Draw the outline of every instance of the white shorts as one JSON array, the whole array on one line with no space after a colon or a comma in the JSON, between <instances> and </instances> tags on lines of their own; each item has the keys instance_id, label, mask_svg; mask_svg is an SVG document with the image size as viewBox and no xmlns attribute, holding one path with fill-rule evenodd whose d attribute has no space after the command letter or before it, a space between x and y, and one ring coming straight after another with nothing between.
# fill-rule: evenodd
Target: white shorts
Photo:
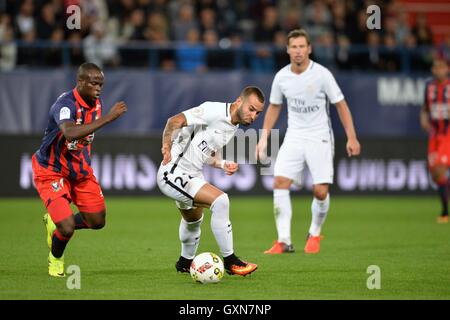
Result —
<instances>
[{"instance_id":1,"label":"white shorts","mask_svg":"<svg viewBox=\"0 0 450 320\"><path fill-rule=\"evenodd\" d=\"M313 184L332 184L334 173L333 167L334 147L334 143L330 139L317 141L298 139L294 140L289 139L285 140L279 149L274 168L274 176L282 176L293 180L293 183L300 186L302 174L306 163L312 176Z\"/></svg>"},{"instance_id":2,"label":"white shorts","mask_svg":"<svg viewBox=\"0 0 450 320\"><path fill-rule=\"evenodd\" d=\"M195 208L193 204L195 196L200 189L207 183L204 179L202 174L200 173L194 175L185 172L177 167L172 171L173 165L169 163L166 166L160 165L157 175L157 184L162 193L171 198L174 199L178 208L184 210Z\"/></svg>"}]
</instances>

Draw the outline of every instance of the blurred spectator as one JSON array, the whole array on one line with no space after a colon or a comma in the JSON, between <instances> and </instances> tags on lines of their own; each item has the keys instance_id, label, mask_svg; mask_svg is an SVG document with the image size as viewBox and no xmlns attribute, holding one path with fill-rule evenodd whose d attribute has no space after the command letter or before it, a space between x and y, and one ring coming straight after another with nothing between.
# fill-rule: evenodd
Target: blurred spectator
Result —
<instances>
[{"instance_id":1,"label":"blurred spectator","mask_svg":"<svg viewBox=\"0 0 450 320\"><path fill-rule=\"evenodd\" d=\"M75 31L70 33L68 37L68 41L70 45L70 61L72 66L78 66L84 62L86 62L85 61L82 50L82 37L80 32L79 31Z\"/></svg>"},{"instance_id":2,"label":"blurred spectator","mask_svg":"<svg viewBox=\"0 0 450 320\"><path fill-rule=\"evenodd\" d=\"M148 66L149 58L148 50L139 45L140 41L146 40L146 36L147 28L145 18L145 12L141 9L135 9L130 12L129 16L125 18L120 37L124 45L123 44L119 50L121 59L122 66L141 67Z\"/></svg>"},{"instance_id":3,"label":"blurred spectator","mask_svg":"<svg viewBox=\"0 0 450 320\"><path fill-rule=\"evenodd\" d=\"M137 41L143 40L145 39L145 35L144 35L146 27L145 22L146 24L145 13L142 9L136 9L132 11L130 15L131 33L129 36L128 40Z\"/></svg>"},{"instance_id":4,"label":"blurred spectator","mask_svg":"<svg viewBox=\"0 0 450 320\"><path fill-rule=\"evenodd\" d=\"M182 42L176 50L176 62L179 70L184 71L191 72L196 71L198 72L206 70L206 52L204 46L200 42L200 34L197 28L192 28L187 31L187 42Z\"/></svg>"},{"instance_id":5,"label":"blurred spectator","mask_svg":"<svg viewBox=\"0 0 450 320\"><path fill-rule=\"evenodd\" d=\"M280 31L275 34L274 46L275 45L274 49L274 53L275 67L278 70L282 68L290 63L290 59L288 54L287 53L287 35L284 31Z\"/></svg>"},{"instance_id":6,"label":"blurred spectator","mask_svg":"<svg viewBox=\"0 0 450 320\"><path fill-rule=\"evenodd\" d=\"M350 34L349 33L349 27L352 24L347 21L347 12L345 4L345 1L341 0L340 0L333 2L332 9L332 17L333 15L332 24L332 29L337 39L338 36Z\"/></svg>"},{"instance_id":7,"label":"blurred spectator","mask_svg":"<svg viewBox=\"0 0 450 320\"><path fill-rule=\"evenodd\" d=\"M408 21L408 14L405 10L401 10L398 15L397 24L397 26L394 35L395 33L396 44L401 45L405 44L405 43L407 36L411 33Z\"/></svg>"},{"instance_id":8,"label":"blurred spectator","mask_svg":"<svg viewBox=\"0 0 450 320\"><path fill-rule=\"evenodd\" d=\"M417 13L415 24L412 29L412 32L415 36L417 40L417 44L420 45L431 45L432 43L432 33L430 28L428 27L427 22L427 18L425 14L421 13L419 13L418 15Z\"/></svg>"},{"instance_id":9,"label":"blurred spectator","mask_svg":"<svg viewBox=\"0 0 450 320\"><path fill-rule=\"evenodd\" d=\"M320 0L315 0L305 8L305 17L306 27L311 38L311 42L314 46L318 39L322 34L331 32L331 24L332 18L331 14L324 1Z\"/></svg>"},{"instance_id":10,"label":"blurred spectator","mask_svg":"<svg viewBox=\"0 0 450 320\"><path fill-rule=\"evenodd\" d=\"M15 43L13 42L14 38L14 33L12 27L8 25L1 27L0 32L0 41L5 43L0 46L0 71L9 71L14 69L16 65L17 47Z\"/></svg>"},{"instance_id":11,"label":"blurred spectator","mask_svg":"<svg viewBox=\"0 0 450 320\"><path fill-rule=\"evenodd\" d=\"M282 30L278 22L278 12L276 7L270 6L264 9L263 18L261 22L258 25L254 32L254 41L261 43L271 43L274 41L274 37L276 33Z\"/></svg>"},{"instance_id":12,"label":"blurred spectator","mask_svg":"<svg viewBox=\"0 0 450 320\"><path fill-rule=\"evenodd\" d=\"M367 57L365 67L366 69L375 71L380 69L381 67L380 54L381 41L379 33L375 31L372 31L368 33L367 38L367 44L369 52ZM359 61L359 65L363 68L364 68L364 61Z\"/></svg>"},{"instance_id":13,"label":"blurred spectator","mask_svg":"<svg viewBox=\"0 0 450 320\"><path fill-rule=\"evenodd\" d=\"M272 44L275 39L275 35L282 30L278 22L278 12L275 6L267 6L263 12L263 19L254 32L254 37L256 44L249 57L251 69L256 72L270 72L274 70L275 63L273 55Z\"/></svg>"},{"instance_id":14,"label":"blurred spectator","mask_svg":"<svg viewBox=\"0 0 450 320\"><path fill-rule=\"evenodd\" d=\"M27 38L29 39L32 31L34 33L35 29L35 20L33 14L34 7L33 0L24 0L20 6L20 10L18 15L15 18L16 25L18 37L21 38L26 34L28 34ZM36 38L33 34L32 39Z\"/></svg>"},{"instance_id":15,"label":"blurred spectator","mask_svg":"<svg viewBox=\"0 0 450 320\"><path fill-rule=\"evenodd\" d=\"M408 23L410 17L401 0L253 0L249 1L211 0L0 0L0 15L8 17L0 19L9 23L0 23L0 37L17 41L14 46L10 43L1 47L5 57L16 51L15 61L20 65L33 66L48 65L57 66L67 61L69 57L81 64L85 59L79 45L82 41L88 43L91 51L100 52L116 51L113 58L105 58L106 66L145 67L157 67L171 71L180 63L175 52L179 42L186 41L191 28L197 29L203 42L198 40L196 44L183 45L182 52L187 48L193 53L208 50L203 61L210 69L241 68L248 67L255 71L273 72L286 61L284 38L289 31L304 26L312 37L313 57L329 67L335 63L337 67L345 69L404 70L410 63L413 71L428 68L433 35L424 13L417 14L414 25L410 27ZM368 35L366 7L371 4L378 4L382 9L383 25L379 35ZM81 30L70 30L65 27L66 7L73 4L81 7ZM450 60L450 35L436 50ZM107 37L107 44L101 51L97 39L104 42ZM102 25L102 36L94 31L96 25ZM73 48L66 47L64 40L77 45ZM65 33L61 40L61 29ZM48 42L35 42L46 39Z\"/></svg>"},{"instance_id":16,"label":"blurred spectator","mask_svg":"<svg viewBox=\"0 0 450 320\"><path fill-rule=\"evenodd\" d=\"M344 35L339 35L337 39L337 40L336 63L339 68L340 69L345 70L349 70L352 68L353 64L350 53L350 41L348 37Z\"/></svg>"},{"instance_id":17,"label":"blurred spectator","mask_svg":"<svg viewBox=\"0 0 450 320\"><path fill-rule=\"evenodd\" d=\"M61 66L62 64L63 50L61 46L62 42L64 39L64 31L61 27L53 30L52 34L50 35L51 47L44 50L43 63L48 66Z\"/></svg>"},{"instance_id":18,"label":"blurred spectator","mask_svg":"<svg viewBox=\"0 0 450 320\"><path fill-rule=\"evenodd\" d=\"M234 55L230 49L223 49L219 47L219 40L217 32L211 29L205 31L203 35L203 39L205 46L207 49L207 55L206 59L207 63L207 69L212 70L223 69L221 70L232 69L234 66Z\"/></svg>"},{"instance_id":19,"label":"blurred spectator","mask_svg":"<svg viewBox=\"0 0 450 320\"><path fill-rule=\"evenodd\" d=\"M384 46L380 56L380 68L385 71L394 72L400 70L400 59L399 52L397 52L397 46L395 36L392 34L386 34L383 39L384 43L383 42Z\"/></svg>"},{"instance_id":20,"label":"blurred spectator","mask_svg":"<svg viewBox=\"0 0 450 320\"><path fill-rule=\"evenodd\" d=\"M431 64L431 56L428 62L426 52L423 51L422 48L418 48L417 43L415 36L411 32L406 36L404 46L405 44L405 50L404 54L407 54L407 65L411 67L412 71L424 71L426 72L430 70Z\"/></svg>"},{"instance_id":21,"label":"blurred spectator","mask_svg":"<svg viewBox=\"0 0 450 320\"><path fill-rule=\"evenodd\" d=\"M18 48L17 59L17 65L24 66L37 66L41 65L41 55L42 51L37 47L35 42L36 38L35 29L31 29L22 35L21 41L22 40L21 44Z\"/></svg>"},{"instance_id":22,"label":"blurred spectator","mask_svg":"<svg viewBox=\"0 0 450 320\"><path fill-rule=\"evenodd\" d=\"M101 67L108 66L117 66L119 61L118 58L117 49L113 39L105 33L105 27L100 23L96 23L92 29L92 33L83 40L83 52L85 57L87 61L94 63Z\"/></svg>"},{"instance_id":23,"label":"blurred spectator","mask_svg":"<svg viewBox=\"0 0 450 320\"><path fill-rule=\"evenodd\" d=\"M108 13L107 4L106 6L105 0L80 0L82 16L81 20L82 24L82 28L88 32L93 28L95 24L99 24L103 25L105 29L105 33L108 33L106 27L107 27Z\"/></svg>"},{"instance_id":24,"label":"blurred spectator","mask_svg":"<svg viewBox=\"0 0 450 320\"><path fill-rule=\"evenodd\" d=\"M303 0L277 0L277 6L280 24L282 28L287 34L292 30L301 28L302 24L302 20L303 4Z\"/></svg>"},{"instance_id":25,"label":"blurred spectator","mask_svg":"<svg viewBox=\"0 0 450 320\"><path fill-rule=\"evenodd\" d=\"M200 19L199 29L202 36L207 30L212 30L216 32L216 34L219 34L216 21L216 14L213 9L208 8L206 8L201 10L199 15Z\"/></svg>"},{"instance_id":26,"label":"blurred spectator","mask_svg":"<svg viewBox=\"0 0 450 320\"><path fill-rule=\"evenodd\" d=\"M161 13L157 12L153 12L148 16L147 23L144 33L145 38L150 41L157 43L166 42L170 41L170 34L169 25L167 21L165 16Z\"/></svg>"},{"instance_id":27,"label":"blurred spectator","mask_svg":"<svg viewBox=\"0 0 450 320\"><path fill-rule=\"evenodd\" d=\"M289 33L291 31L295 29L300 29L301 27L301 18L300 11L292 9L293 10L288 11L285 18L282 20L281 27L283 29L285 33Z\"/></svg>"},{"instance_id":28,"label":"blurred spectator","mask_svg":"<svg viewBox=\"0 0 450 320\"><path fill-rule=\"evenodd\" d=\"M37 38L40 39L49 39L51 36L53 32L56 27L56 17L54 8L52 3L46 3L42 8L40 13L40 17L37 20Z\"/></svg>"},{"instance_id":29,"label":"blurred spectator","mask_svg":"<svg viewBox=\"0 0 450 320\"><path fill-rule=\"evenodd\" d=\"M186 41L188 37L188 33L193 29L197 29L198 25L194 15L194 10L191 4L183 4L179 9L178 14L178 18L172 21L173 39L176 41Z\"/></svg>"},{"instance_id":30,"label":"blurred spectator","mask_svg":"<svg viewBox=\"0 0 450 320\"><path fill-rule=\"evenodd\" d=\"M366 24L367 19L367 15L365 10L359 10L357 13L356 20L357 18L357 23L356 27L350 28L349 33L349 37L352 44L364 44L366 43L368 30Z\"/></svg>"},{"instance_id":31,"label":"blurred spectator","mask_svg":"<svg viewBox=\"0 0 450 320\"><path fill-rule=\"evenodd\" d=\"M317 44L313 49L315 53L315 57L320 64L322 64L328 68L333 69L335 68L335 46L333 34L330 32L326 32L321 34L317 40Z\"/></svg>"},{"instance_id":32,"label":"blurred spectator","mask_svg":"<svg viewBox=\"0 0 450 320\"><path fill-rule=\"evenodd\" d=\"M442 58L446 60L449 65L450 63L450 34L447 34L444 39L443 41L440 45L438 49L438 53Z\"/></svg>"},{"instance_id":33,"label":"blurred spectator","mask_svg":"<svg viewBox=\"0 0 450 320\"><path fill-rule=\"evenodd\" d=\"M148 17L147 22L147 26L144 33L146 39L152 43L158 45L163 48L153 50L156 52L157 58L155 63L162 69L166 71L173 70L175 69L174 50L168 47L170 42L169 33L169 25L166 18L162 13L158 12L152 12Z\"/></svg>"}]
</instances>

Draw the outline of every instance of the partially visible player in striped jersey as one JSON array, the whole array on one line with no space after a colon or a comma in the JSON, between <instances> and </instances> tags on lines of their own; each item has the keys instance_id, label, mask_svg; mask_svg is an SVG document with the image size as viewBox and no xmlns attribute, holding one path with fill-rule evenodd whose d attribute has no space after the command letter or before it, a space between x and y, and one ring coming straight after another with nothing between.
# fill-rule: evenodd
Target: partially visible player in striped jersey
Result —
<instances>
[{"instance_id":1,"label":"partially visible player in striped jersey","mask_svg":"<svg viewBox=\"0 0 450 320\"><path fill-rule=\"evenodd\" d=\"M92 63L84 63L79 68L77 74L77 84L75 88L60 95L50 109L48 116L48 124L40 147L32 157L32 165L34 182L41 199L48 211L44 216L44 221L47 231L47 241L50 251L48 258L48 271L50 276L59 277L65 277L64 264L64 253L66 246L76 229L99 229L104 226L106 211L102 191L93 173L90 156L94 133L98 129L117 119L127 111L127 105L123 102L116 103L106 115L102 116L103 103L100 96L104 80L104 74L98 66ZM70 206L71 201L77 206L80 212L73 215Z\"/></svg>"},{"instance_id":2,"label":"partially visible player in striped jersey","mask_svg":"<svg viewBox=\"0 0 450 320\"><path fill-rule=\"evenodd\" d=\"M360 145L357 139L350 111L342 93L330 71L326 68L314 61L310 60L311 48L309 36L303 29L290 31L287 38L287 52L290 57L290 64L281 69L275 76L272 84L270 103L265 116L262 134L256 149L257 157L262 158L266 156L267 139L279 116L284 95L287 101L288 111L288 128L282 145L279 151L274 168L274 212L278 238L272 247L264 252L268 254L277 254L295 251L291 242L291 225L292 209L289 189L292 183L299 184L303 170L307 164L313 179L312 219L304 251L308 253L318 253L320 249L321 229L327 215L330 201L329 192L329 186L333 181L334 140L329 115L329 102L335 104L348 140L346 146L348 156L355 156L360 154Z\"/></svg>"},{"instance_id":3,"label":"partially visible player in striped jersey","mask_svg":"<svg viewBox=\"0 0 450 320\"><path fill-rule=\"evenodd\" d=\"M428 165L433 181L438 185L438 191L442 206L442 210L440 215L437 220L438 223L448 223L449 219L448 214L448 190L449 186L448 173L448 169L450 165L450 130L449 126L450 118L450 80L448 76L449 70L448 63L442 58L438 58L433 61L432 70L433 78L426 82L423 108L421 110L420 120L422 128L429 133L428 154Z\"/></svg>"},{"instance_id":4,"label":"partially visible player in striped jersey","mask_svg":"<svg viewBox=\"0 0 450 320\"><path fill-rule=\"evenodd\" d=\"M165 195L175 200L176 204L182 216L179 227L179 238L181 242L181 254L175 266L178 272L189 272L190 264L195 256L199 244L203 217L203 208L209 208L211 212L211 228L220 249L226 271L230 274L235 274L244 276L258 269L256 264L243 261L234 254L232 226L229 217L230 202L227 194L205 181L202 172L204 163L223 170L230 176L238 170L238 164L221 159L221 150L233 137L240 124L246 126L255 121L259 114L263 111L265 99L261 89L250 86L243 89L239 97L232 103L210 102L204 102L200 106L189 109L170 118L165 126L162 142L162 150L163 160L158 171L157 182L160 189Z\"/></svg>"}]
</instances>

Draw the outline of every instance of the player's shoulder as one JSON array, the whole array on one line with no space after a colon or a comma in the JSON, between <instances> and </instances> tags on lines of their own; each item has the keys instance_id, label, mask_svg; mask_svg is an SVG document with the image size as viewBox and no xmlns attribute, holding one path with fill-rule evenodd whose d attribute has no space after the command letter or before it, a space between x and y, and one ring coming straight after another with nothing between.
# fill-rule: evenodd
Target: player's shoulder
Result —
<instances>
[{"instance_id":1,"label":"player's shoulder","mask_svg":"<svg viewBox=\"0 0 450 320\"><path fill-rule=\"evenodd\" d=\"M227 104L223 102L210 101L206 101L201 104L200 105L200 106L210 108L215 108L222 107Z\"/></svg>"},{"instance_id":2,"label":"player's shoulder","mask_svg":"<svg viewBox=\"0 0 450 320\"><path fill-rule=\"evenodd\" d=\"M279 78L283 76L289 75L291 74L290 67L291 69L291 64L289 64L287 65L282 68L275 74L275 78Z\"/></svg>"},{"instance_id":3,"label":"player's shoulder","mask_svg":"<svg viewBox=\"0 0 450 320\"><path fill-rule=\"evenodd\" d=\"M215 118L219 116L226 116L228 111L228 104L223 102L205 101L199 105L190 109L183 111L186 116L194 116L200 118L211 118L211 117Z\"/></svg>"},{"instance_id":4,"label":"player's shoulder","mask_svg":"<svg viewBox=\"0 0 450 320\"><path fill-rule=\"evenodd\" d=\"M75 107L75 102L76 100L74 96L72 91L69 91L62 93L56 100L53 105L52 108L58 108L67 107L71 109L74 109Z\"/></svg>"},{"instance_id":5,"label":"player's shoulder","mask_svg":"<svg viewBox=\"0 0 450 320\"><path fill-rule=\"evenodd\" d=\"M311 60L310 71L317 73L320 73L326 75L332 75L332 72L326 67L319 63L315 61Z\"/></svg>"},{"instance_id":6,"label":"player's shoulder","mask_svg":"<svg viewBox=\"0 0 450 320\"><path fill-rule=\"evenodd\" d=\"M203 109L204 109L205 113L221 115L223 114L225 117L227 113L228 104L224 102L210 101L204 101L199 107Z\"/></svg>"}]
</instances>

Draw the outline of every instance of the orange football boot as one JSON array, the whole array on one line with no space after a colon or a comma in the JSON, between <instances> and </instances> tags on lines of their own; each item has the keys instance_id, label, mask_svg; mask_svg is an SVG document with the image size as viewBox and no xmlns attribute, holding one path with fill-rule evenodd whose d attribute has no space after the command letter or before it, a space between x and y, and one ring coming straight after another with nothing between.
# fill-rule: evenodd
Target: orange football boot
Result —
<instances>
[{"instance_id":1,"label":"orange football boot","mask_svg":"<svg viewBox=\"0 0 450 320\"><path fill-rule=\"evenodd\" d=\"M322 238L322 236L313 236L309 234L307 240L306 244L304 249L305 253L312 254L317 254L320 250L320 241Z\"/></svg>"},{"instance_id":2,"label":"orange football boot","mask_svg":"<svg viewBox=\"0 0 450 320\"><path fill-rule=\"evenodd\" d=\"M256 264L243 261L236 257L236 258L232 263L228 264L225 263L225 269L228 274L233 275L238 275L245 276L252 273L253 272L257 269L257 265Z\"/></svg>"},{"instance_id":3,"label":"orange football boot","mask_svg":"<svg viewBox=\"0 0 450 320\"><path fill-rule=\"evenodd\" d=\"M449 216L447 215L443 216L439 216L437 219L437 223L442 224L447 224L449 221Z\"/></svg>"},{"instance_id":4,"label":"orange football boot","mask_svg":"<svg viewBox=\"0 0 450 320\"><path fill-rule=\"evenodd\" d=\"M292 244L288 245L286 243L275 240L273 246L269 249L263 252L266 254L275 254L290 253L294 252L294 248Z\"/></svg>"}]
</instances>

